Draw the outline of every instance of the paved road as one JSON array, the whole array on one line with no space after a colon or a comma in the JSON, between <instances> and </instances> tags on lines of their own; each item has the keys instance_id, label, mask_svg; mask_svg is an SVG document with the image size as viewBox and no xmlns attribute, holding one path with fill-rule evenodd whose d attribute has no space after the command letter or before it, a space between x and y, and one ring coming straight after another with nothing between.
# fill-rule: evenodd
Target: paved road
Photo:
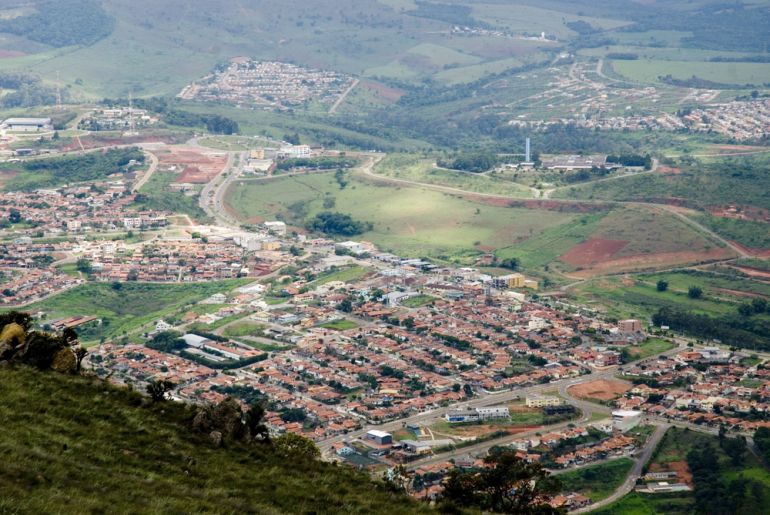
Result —
<instances>
[{"instance_id":1,"label":"paved road","mask_svg":"<svg viewBox=\"0 0 770 515\"><path fill-rule=\"evenodd\" d=\"M589 512L609 505L631 492L634 488L638 479L641 477L643 468L647 463L668 429L668 425L664 424L657 427L654 432L645 444L641 453L637 456L636 461L625 481L612 495L601 501L592 504L584 508L569 512L576 514Z\"/></svg>"}]
</instances>

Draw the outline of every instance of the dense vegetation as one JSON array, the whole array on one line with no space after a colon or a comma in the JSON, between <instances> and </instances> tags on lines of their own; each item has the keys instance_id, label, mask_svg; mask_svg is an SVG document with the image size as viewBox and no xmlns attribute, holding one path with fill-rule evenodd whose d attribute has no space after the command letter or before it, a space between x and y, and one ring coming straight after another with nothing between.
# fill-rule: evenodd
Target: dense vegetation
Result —
<instances>
[{"instance_id":1,"label":"dense vegetation","mask_svg":"<svg viewBox=\"0 0 770 515\"><path fill-rule=\"evenodd\" d=\"M36 3L36 13L16 18L0 20L0 32L6 32L25 37L31 40L55 47L62 47L74 45L91 45L109 35L114 29L115 21L103 9L100 2L96 0L45 0Z\"/></svg>"},{"instance_id":2,"label":"dense vegetation","mask_svg":"<svg viewBox=\"0 0 770 515\"><path fill-rule=\"evenodd\" d=\"M277 169L282 170L289 170L297 168L309 168L323 170L329 170L337 168L350 168L358 164L356 159L342 157L338 158L334 157L319 157L317 158L305 158L287 159L281 162L277 165Z\"/></svg>"},{"instance_id":3,"label":"dense vegetation","mask_svg":"<svg viewBox=\"0 0 770 515\"><path fill-rule=\"evenodd\" d=\"M372 224L368 222L363 222L355 220L349 215L341 213L331 212L320 212L307 223L307 228L312 231L321 232L329 235L349 237L361 234L372 229Z\"/></svg>"},{"instance_id":4,"label":"dense vegetation","mask_svg":"<svg viewBox=\"0 0 770 515\"><path fill-rule=\"evenodd\" d=\"M0 98L0 106L5 108L28 107L42 105L52 105L56 103L56 90L50 87L44 86L39 78L35 76L19 73L0 73L0 88L12 90ZM63 102L67 100L69 96L67 91L61 92Z\"/></svg>"},{"instance_id":5,"label":"dense vegetation","mask_svg":"<svg viewBox=\"0 0 770 515\"><path fill-rule=\"evenodd\" d=\"M392 494L363 473L315 460L278 444L247 444L242 439L228 438L219 449L213 446L210 436L197 429L214 424L224 409L196 417L195 407L169 402L149 404L147 399L132 390L114 388L94 379L40 372L24 367L0 367L0 417L3 421L0 468L0 510L25 513L142 512L173 513L227 512L254 513L420 513L429 509L401 495Z\"/></svg>"},{"instance_id":6,"label":"dense vegetation","mask_svg":"<svg viewBox=\"0 0 770 515\"><path fill-rule=\"evenodd\" d=\"M439 159L436 164L441 167L446 168L477 173L489 171L500 162L496 155L488 153L475 153L473 154L465 154L457 156L451 159Z\"/></svg>"},{"instance_id":7,"label":"dense vegetation","mask_svg":"<svg viewBox=\"0 0 770 515\"><path fill-rule=\"evenodd\" d=\"M702 338L717 339L726 344L758 350L770 350L770 322L764 319L747 317L738 313L717 318L669 307L662 307L652 318L653 323L658 326L665 325L676 331L683 331Z\"/></svg>"},{"instance_id":8,"label":"dense vegetation","mask_svg":"<svg viewBox=\"0 0 770 515\"><path fill-rule=\"evenodd\" d=\"M101 180L112 174L126 172L131 161L141 163L145 159L142 151L137 148L133 147L90 152L82 155L59 157L49 159L31 160L21 163L18 175L5 186L9 189L26 190L56 186L61 184Z\"/></svg>"}]
</instances>

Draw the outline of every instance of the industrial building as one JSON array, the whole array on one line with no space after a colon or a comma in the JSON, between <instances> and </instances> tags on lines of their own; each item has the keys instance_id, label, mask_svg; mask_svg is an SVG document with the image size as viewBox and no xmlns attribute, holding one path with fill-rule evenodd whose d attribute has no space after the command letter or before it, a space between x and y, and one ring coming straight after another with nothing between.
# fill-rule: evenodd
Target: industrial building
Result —
<instances>
[{"instance_id":1,"label":"industrial building","mask_svg":"<svg viewBox=\"0 0 770 515\"><path fill-rule=\"evenodd\" d=\"M377 430L371 430L366 433L366 439L370 440L379 445L392 445L393 441L393 438L391 434L383 431Z\"/></svg>"},{"instance_id":2,"label":"industrial building","mask_svg":"<svg viewBox=\"0 0 770 515\"><path fill-rule=\"evenodd\" d=\"M51 118L9 118L4 121L1 128L14 132L37 132L54 130Z\"/></svg>"}]
</instances>

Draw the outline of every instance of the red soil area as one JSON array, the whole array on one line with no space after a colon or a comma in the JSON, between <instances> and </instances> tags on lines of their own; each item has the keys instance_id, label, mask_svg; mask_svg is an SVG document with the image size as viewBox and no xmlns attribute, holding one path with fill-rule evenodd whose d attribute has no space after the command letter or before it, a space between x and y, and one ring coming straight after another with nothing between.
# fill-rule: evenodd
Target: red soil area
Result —
<instances>
[{"instance_id":1,"label":"red soil area","mask_svg":"<svg viewBox=\"0 0 770 515\"><path fill-rule=\"evenodd\" d=\"M760 278L765 279L770 279L770 272L768 271L760 270L752 267L744 266L733 265L732 267L752 277Z\"/></svg>"},{"instance_id":2,"label":"red soil area","mask_svg":"<svg viewBox=\"0 0 770 515\"><path fill-rule=\"evenodd\" d=\"M612 400L619 397L631 388L631 384L627 382L623 381L608 379L602 379L572 386L568 388L568 392L575 397L585 399Z\"/></svg>"},{"instance_id":3,"label":"red soil area","mask_svg":"<svg viewBox=\"0 0 770 515\"><path fill-rule=\"evenodd\" d=\"M170 149L166 152L158 153L158 155L161 166L175 166L183 171L177 178L175 182L184 183L205 184L211 180L225 168L227 161L227 156L223 154L209 152L205 153L197 150L185 147L176 147Z\"/></svg>"},{"instance_id":4,"label":"red soil area","mask_svg":"<svg viewBox=\"0 0 770 515\"><path fill-rule=\"evenodd\" d=\"M711 215L726 218L730 218L734 219L770 223L770 210L752 206L745 206L727 205L725 206L709 206L706 208Z\"/></svg>"},{"instance_id":5,"label":"red soil area","mask_svg":"<svg viewBox=\"0 0 770 515\"><path fill-rule=\"evenodd\" d=\"M0 50L0 59L8 58L21 57L29 54L26 53L21 51L20 51L1 49Z\"/></svg>"},{"instance_id":6,"label":"red soil area","mask_svg":"<svg viewBox=\"0 0 770 515\"><path fill-rule=\"evenodd\" d=\"M571 248L568 252L559 257L561 261L571 266L578 267L584 267L589 266L611 259L614 255L625 247L630 242L623 240L597 239L588 240Z\"/></svg>"},{"instance_id":7,"label":"red soil area","mask_svg":"<svg viewBox=\"0 0 770 515\"><path fill-rule=\"evenodd\" d=\"M371 92L376 96L389 102L396 103L404 94L404 92L398 89L389 87L382 84L364 80L359 83L359 87Z\"/></svg>"},{"instance_id":8,"label":"red soil area","mask_svg":"<svg viewBox=\"0 0 770 515\"><path fill-rule=\"evenodd\" d=\"M632 255L597 263L591 268L570 273L570 276L578 278L587 278L603 274L634 270L650 269L689 263L706 263L734 257L734 253L728 248L715 248L708 251L697 252L693 251L671 252Z\"/></svg>"},{"instance_id":9,"label":"red soil area","mask_svg":"<svg viewBox=\"0 0 770 515\"><path fill-rule=\"evenodd\" d=\"M670 471L677 472L678 478L680 481L692 487L693 485L693 479L689 467L685 461L676 461L665 464L665 466L661 464L657 463L650 464L649 468L650 472L665 472Z\"/></svg>"}]
</instances>

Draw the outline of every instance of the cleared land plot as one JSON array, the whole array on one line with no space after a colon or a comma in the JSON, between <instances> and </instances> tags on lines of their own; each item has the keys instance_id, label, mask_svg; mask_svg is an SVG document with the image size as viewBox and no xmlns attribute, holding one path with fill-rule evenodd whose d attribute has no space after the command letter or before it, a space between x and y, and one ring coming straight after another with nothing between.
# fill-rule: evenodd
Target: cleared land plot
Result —
<instances>
[{"instance_id":1,"label":"cleared land plot","mask_svg":"<svg viewBox=\"0 0 770 515\"><path fill-rule=\"evenodd\" d=\"M221 153L201 151L197 149L184 147L172 147L165 151L156 152L160 163L163 168L173 167L178 174L176 182L181 183L206 184L223 170L227 162L227 156Z\"/></svg>"},{"instance_id":2,"label":"cleared land plot","mask_svg":"<svg viewBox=\"0 0 770 515\"><path fill-rule=\"evenodd\" d=\"M630 383L623 381L611 379L602 379L571 386L568 390L569 394L578 398L587 400L610 401L619 397L632 387Z\"/></svg>"},{"instance_id":3,"label":"cleared land plot","mask_svg":"<svg viewBox=\"0 0 770 515\"><path fill-rule=\"evenodd\" d=\"M407 256L455 257L508 246L536 235L551 227L570 221L576 214L552 211L492 206L425 189L376 185L353 178L345 189L341 189L331 174L310 175L280 178L268 181L244 181L233 185L228 193L227 202L236 214L251 221L259 221L277 216L298 227L302 227L305 221L316 213L324 210L323 201L327 194L335 198L334 211L350 214L355 219L374 223L374 229L356 238L371 241L385 249Z\"/></svg>"}]
</instances>

